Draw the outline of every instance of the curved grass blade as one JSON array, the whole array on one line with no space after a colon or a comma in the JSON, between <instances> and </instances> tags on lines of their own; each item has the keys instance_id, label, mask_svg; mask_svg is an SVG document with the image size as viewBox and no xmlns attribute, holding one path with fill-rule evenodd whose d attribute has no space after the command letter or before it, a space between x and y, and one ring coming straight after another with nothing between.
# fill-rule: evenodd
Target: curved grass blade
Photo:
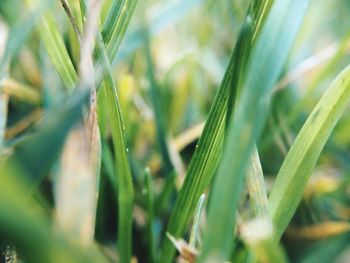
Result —
<instances>
[{"instance_id":1,"label":"curved grass blade","mask_svg":"<svg viewBox=\"0 0 350 263\"><path fill-rule=\"evenodd\" d=\"M204 238L202 253L199 258L198 262L226 261L233 248L235 219L237 206L244 181L244 177L248 161L253 149L255 141L259 138L266 116L266 111L270 98L270 93L283 67L296 36L298 32L306 10L307 0L290 1L280 0L273 4L260 33L258 35L247 66L247 72L237 110L231 118L231 122L227 136L222 160L218 170L217 176L211 192L211 203L208 214L208 221Z\"/></svg>"},{"instance_id":2,"label":"curved grass blade","mask_svg":"<svg viewBox=\"0 0 350 263\"><path fill-rule=\"evenodd\" d=\"M350 99L350 67L347 67L330 86L312 112L299 133L287 155L278 174L269 198L269 209L275 228L276 238L280 238L293 216L301 199L308 180L326 142L335 126L345 109Z\"/></svg>"}]
</instances>

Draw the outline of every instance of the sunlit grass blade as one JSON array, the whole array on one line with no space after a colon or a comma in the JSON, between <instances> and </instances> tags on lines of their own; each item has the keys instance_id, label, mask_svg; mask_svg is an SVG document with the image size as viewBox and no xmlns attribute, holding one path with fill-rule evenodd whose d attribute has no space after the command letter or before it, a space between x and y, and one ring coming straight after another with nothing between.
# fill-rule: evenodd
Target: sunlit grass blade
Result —
<instances>
[{"instance_id":1,"label":"sunlit grass blade","mask_svg":"<svg viewBox=\"0 0 350 263\"><path fill-rule=\"evenodd\" d=\"M268 215L268 205L267 192L264 179L264 175L262 169L258 152L256 148L253 151L248 168L247 177L247 185L248 193L250 197L250 202L253 212L254 216L258 217L262 217Z\"/></svg>"},{"instance_id":2,"label":"sunlit grass blade","mask_svg":"<svg viewBox=\"0 0 350 263\"><path fill-rule=\"evenodd\" d=\"M278 174L269 198L269 208L272 219L275 226L276 238L280 238L287 227L294 214L301 199L309 178L310 177L323 148L335 126L348 104L350 97L350 67L347 67L330 86L306 121L294 142L286 157Z\"/></svg>"},{"instance_id":3,"label":"sunlit grass blade","mask_svg":"<svg viewBox=\"0 0 350 263\"><path fill-rule=\"evenodd\" d=\"M13 79L4 79L0 85L1 92L9 96L18 100L20 100L26 103L30 103L36 105L40 105L41 101L41 95L38 90L25 84L19 82Z\"/></svg>"},{"instance_id":4,"label":"sunlit grass blade","mask_svg":"<svg viewBox=\"0 0 350 263\"><path fill-rule=\"evenodd\" d=\"M50 11L45 11L40 17L40 24L37 24L37 28L40 34L40 36L44 44L53 64L55 67L62 81L68 90L72 91L76 85L77 79L77 75L64 43L62 35L59 32L55 19ZM27 0L29 7L33 10L38 5L36 0Z\"/></svg>"},{"instance_id":5,"label":"sunlit grass blade","mask_svg":"<svg viewBox=\"0 0 350 263\"><path fill-rule=\"evenodd\" d=\"M233 248L235 219L237 206L243 186L246 167L254 146L254 141L258 139L267 116L266 112L270 99L270 93L282 70L290 50L303 20L307 4L307 0L289 1L275 1L257 38L247 65L245 78L243 82L243 89L237 109L232 117L228 131L222 160L217 173L216 179L211 191L211 203L208 213L208 220L204 237L202 252L198 262L222 261L227 260ZM232 236L227 234L232 232Z\"/></svg>"}]
</instances>

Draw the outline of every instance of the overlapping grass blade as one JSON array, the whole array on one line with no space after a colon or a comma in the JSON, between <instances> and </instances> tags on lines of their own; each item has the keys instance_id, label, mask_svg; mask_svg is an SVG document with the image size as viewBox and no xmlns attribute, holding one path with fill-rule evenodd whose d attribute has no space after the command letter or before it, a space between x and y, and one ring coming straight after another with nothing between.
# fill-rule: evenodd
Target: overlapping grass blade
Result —
<instances>
[{"instance_id":1,"label":"overlapping grass blade","mask_svg":"<svg viewBox=\"0 0 350 263\"><path fill-rule=\"evenodd\" d=\"M118 249L121 262L130 262L131 258L132 244L131 229L132 231L132 214L134 198L134 193L128 154L127 144L125 138L125 128L122 119L116 86L114 81L110 66L110 61L111 57L115 56L134 10L137 1L125 1L122 3L114 1L108 18L105 24L105 43L100 34L97 38L97 42L95 64L102 66L103 82L101 90L103 101L107 102L106 106L109 117L115 154L115 162L117 187L118 191L118 207L119 211L118 216ZM84 2L81 0L82 11L85 12ZM107 53L105 45L110 48L111 52ZM117 10L121 12L116 16L113 12ZM113 36L108 36L114 32L118 32L118 34Z\"/></svg>"},{"instance_id":2,"label":"overlapping grass blade","mask_svg":"<svg viewBox=\"0 0 350 263\"><path fill-rule=\"evenodd\" d=\"M293 216L302 197L304 190L324 146L331 133L346 107L350 99L350 67L347 67L330 86L312 112L302 128L288 153L278 174L269 198L269 208L272 219L275 226L276 238L280 238Z\"/></svg>"},{"instance_id":3,"label":"overlapping grass blade","mask_svg":"<svg viewBox=\"0 0 350 263\"><path fill-rule=\"evenodd\" d=\"M101 153L101 144L96 109L96 96L94 72L92 61L92 55L95 36L98 30L99 10L99 6L100 2L95 2L94 8L90 5L84 35L80 38L81 50L79 69L79 89L85 89L91 92L90 99L89 111L83 122L80 122L71 132L66 142L62 153L60 170L56 177L55 189L56 213L56 219L64 231L81 244L91 244L94 239L98 189L100 173ZM65 11L71 16L67 5ZM79 33L78 28L76 28L78 35Z\"/></svg>"},{"instance_id":4,"label":"overlapping grass blade","mask_svg":"<svg viewBox=\"0 0 350 263\"><path fill-rule=\"evenodd\" d=\"M283 67L300 26L304 16L307 4L306 0L288 1L275 1L257 38L246 69L247 73L243 82L243 88L237 110L232 118L228 132L223 155L216 179L211 192L211 203L208 214L208 221L204 237L202 252L198 262L224 261L228 259L233 247L235 219L237 206L243 185L245 173L248 161L253 149L254 141L258 139L266 117L266 111L270 98L270 93ZM227 234L232 232L232 236Z\"/></svg>"},{"instance_id":5,"label":"overlapping grass blade","mask_svg":"<svg viewBox=\"0 0 350 263\"><path fill-rule=\"evenodd\" d=\"M168 232L176 237L183 235L194 211L198 200L200 196L206 189L210 183L219 162L221 155L222 148L227 115L231 114L227 112L228 102L232 108L235 102L239 82L232 76L239 76L242 69L241 64L236 63L243 63L249 56L249 54L241 53L240 51L250 52L249 49L244 49L244 46L251 46L252 34L260 28L256 26L252 28L252 22L257 21L261 16L264 17L268 9L262 9L265 11L258 14L254 12L254 6L251 6L234 50L232 54L223 79L218 92L214 100L211 108L203 131L193 156L190 163L184 183L180 191L170 218L167 229ZM169 240L165 239L163 244L160 262L171 262L176 250L173 245ZM259 3L265 6L265 1Z\"/></svg>"},{"instance_id":6,"label":"overlapping grass blade","mask_svg":"<svg viewBox=\"0 0 350 263\"><path fill-rule=\"evenodd\" d=\"M128 150L124 134L125 128L122 119L121 112L118 100L118 96L114 80L112 75L108 58L103 46L101 38L100 37L99 46L100 57L102 60L105 73L104 80L101 92L103 92L104 100L108 103L106 105L109 117L115 154L115 164L117 180L118 194L118 207L119 211L118 215L119 219L118 226L118 249L121 262L130 262L131 256L131 241L132 215L134 195L131 173L128 155Z\"/></svg>"}]
</instances>

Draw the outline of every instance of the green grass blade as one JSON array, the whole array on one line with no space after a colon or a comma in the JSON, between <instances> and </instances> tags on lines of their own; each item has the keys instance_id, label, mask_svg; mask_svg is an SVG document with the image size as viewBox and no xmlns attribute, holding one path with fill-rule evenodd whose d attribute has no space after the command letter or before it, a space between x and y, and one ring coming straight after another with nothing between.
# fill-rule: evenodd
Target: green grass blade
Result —
<instances>
[{"instance_id":1,"label":"green grass blade","mask_svg":"<svg viewBox=\"0 0 350 263\"><path fill-rule=\"evenodd\" d=\"M154 65L151 52L150 41L148 36L148 32L145 32L145 52L147 64L147 73L150 85L150 91L149 91L154 113L158 144L160 149L161 157L163 161L166 172L169 176L174 170L174 166L172 162L169 148L167 140L168 136L167 137L167 132L165 120L166 119L164 115L162 110L165 105L162 105L162 99L160 87L156 80L154 70Z\"/></svg>"},{"instance_id":2,"label":"green grass blade","mask_svg":"<svg viewBox=\"0 0 350 263\"><path fill-rule=\"evenodd\" d=\"M106 107L109 114L110 125L112 132L112 137L115 154L115 163L117 179L118 195L118 207L119 211L118 216L119 220L118 225L118 249L120 258L120 262L130 262L131 258L132 234L131 232L132 228L132 216L134 197L134 192L130 167L128 154L128 150L125 138L125 128L122 119L120 107L115 83L113 79L107 54L102 43L102 39L99 37L99 45L97 49L103 64L105 75L104 73L103 85L101 89L102 95L107 103Z\"/></svg>"},{"instance_id":3,"label":"green grass blade","mask_svg":"<svg viewBox=\"0 0 350 263\"><path fill-rule=\"evenodd\" d=\"M149 168L146 168L144 172L144 189L145 193L144 194L146 199L147 219L147 240L148 246L149 260L150 262L154 262L155 256L156 241L155 236L155 229L154 224L155 216L154 205L155 207L154 192L154 188L151 174Z\"/></svg>"},{"instance_id":4,"label":"green grass blade","mask_svg":"<svg viewBox=\"0 0 350 263\"><path fill-rule=\"evenodd\" d=\"M100 34L97 38L97 46L94 60L96 65L102 67L103 83L101 89L101 96L103 101L105 101L112 133L112 137L115 154L116 182L118 191L118 242L117 242L120 260L120 262L130 262L132 250L132 215L134 199L134 193L127 145L125 137L125 129L122 118L116 87L111 70L110 59L114 53L108 53L104 45L109 46L113 49L113 52L117 52L121 41L128 26L132 14L136 5L137 1L132 1L131 6L129 1L121 3L114 0L110 13L111 14L105 25L108 29L105 33L105 38L114 32L119 32L118 35L110 38L104 42ZM85 15L85 5L83 1L80 1L84 19ZM123 8L117 16L112 12L119 8Z\"/></svg>"},{"instance_id":5,"label":"green grass blade","mask_svg":"<svg viewBox=\"0 0 350 263\"><path fill-rule=\"evenodd\" d=\"M75 70L66 48L62 36L57 27L57 23L54 18L50 11L46 11L40 17L40 21L41 23L36 26L38 30L41 38L51 59L51 60L57 71L63 83L68 90L72 91L77 83L78 78ZM27 0L28 5L33 10L37 4L37 0Z\"/></svg>"},{"instance_id":6,"label":"green grass blade","mask_svg":"<svg viewBox=\"0 0 350 263\"><path fill-rule=\"evenodd\" d=\"M7 166L6 168L2 167L0 171L0 234L1 238L7 238L11 240L16 247L21 253L21 260L28 262L51 262L55 263L64 262L108 262L94 246L87 246L84 248L72 243L62 236L60 232L53 228L42 208L27 194L30 190L30 186L26 185L23 180L26 174L21 172L13 166Z\"/></svg>"},{"instance_id":7,"label":"green grass blade","mask_svg":"<svg viewBox=\"0 0 350 263\"><path fill-rule=\"evenodd\" d=\"M269 198L269 210L275 226L276 237L280 238L293 216L301 199L308 180L314 168L324 146L331 133L348 103L350 98L350 67L347 67L330 86L312 112L299 133L287 155L278 174Z\"/></svg>"},{"instance_id":8,"label":"green grass blade","mask_svg":"<svg viewBox=\"0 0 350 263\"><path fill-rule=\"evenodd\" d=\"M201 195L209 185L220 160L227 115L227 105L229 102L229 96L236 94L239 87L234 85L239 84L236 80L233 83L233 76L240 76L237 71L241 71L241 67L238 63L243 62L240 56L248 58L250 54L240 54L241 50L249 51L249 49L243 49L244 44L250 46L251 33L256 31L256 28L251 28L251 23L261 16L265 16L264 12L258 15L252 12L252 7L248 13L247 19L242 28L239 38L229 62L225 74L211 108L203 131L193 156L190 163L184 183L180 191L167 227L167 232L176 237L179 237L183 235L196 207L197 201ZM171 262L175 252L175 248L169 240L165 239L163 244L160 262ZM231 107L234 107L235 97L230 100Z\"/></svg>"},{"instance_id":9,"label":"green grass blade","mask_svg":"<svg viewBox=\"0 0 350 263\"><path fill-rule=\"evenodd\" d=\"M207 224L202 251L198 262L222 261L227 260L233 248L235 219L237 206L242 190L247 163L254 147L254 142L259 136L266 117L266 107L269 103L271 91L280 74L305 14L307 4L306 0L290 1L281 0L273 4L260 33L259 32L246 70L247 74L244 81L242 93L237 110L231 120L231 126L228 130L223 156L211 194L211 204L209 208ZM227 234L232 232L232 236Z\"/></svg>"},{"instance_id":10,"label":"green grass blade","mask_svg":"<svg viewBox=\"0 0 350 263\"><path fill-rule=\"evenodd\" d=\"M39 183L42 178L48 171L54 160L57 156L58 151L60 150L68 133L73 126L81 117L82 107L88 103L88 94L85 92L78 92L71 95L69 102L66 105L53 108L50 112L48 112L39 126L36 132L21 140L14 148L14 153L9 160L9 163L13 161L23 168L30 180L35 184Z\"/></svg>"},{"instance_id":11,"label":"green grass blade","mask_svg":"<svg viewBox=\"0 0 350 263\"><path fill-rule=\"evenodd\" d=\"M108 57L112 63L113 62L125 33L135 9L135 8L139 0L124 0L120 1L118 0L114 0L102 30L102 35L105 45L107 52Z\"/></svg>"}]
</instances>

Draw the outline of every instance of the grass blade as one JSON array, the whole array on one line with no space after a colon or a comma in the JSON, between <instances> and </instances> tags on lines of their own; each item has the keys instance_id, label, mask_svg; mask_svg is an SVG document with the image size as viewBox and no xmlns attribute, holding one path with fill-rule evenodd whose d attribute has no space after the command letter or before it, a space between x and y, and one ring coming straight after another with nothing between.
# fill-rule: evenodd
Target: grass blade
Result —
<instances>
[{"instance_id":1,"label":"grass blade","mask_svg":"<svg viewBox=\"0 0 350 263\"><path fill-rule=\"evenodd\" d=\"M269 210L275 227L276 237L280 238L284 231L287 227L301 199L308 180L314 168L324 146L331 133L348 103L350 98L350 67L347 67L330 86L312 112L299 133L287 155L278 174L269 198Z\"/></svg>"},{"instance_id":2,"label":"grass blade","mask_svg":"<svg viewBox=\"0 0 350 263\"><path fill-rule=\"evenodd\" d=\"M102 66L103 77L102 92L103 101L107 102L106 106L110 122L110 126L112 131L112 137L115 154L116 180L118 192L118 247L120 262L130 262L132 250L132 215L134 199L134 192L128 154L128 150L125 135L125 129L122 118L116 87L111 70L110 59L114 56L118 49L121 41L127 28L136 5L137 1L125 1L122 3L114 1L104 28L105 43L100 34L97 38L97 43L95 60L95 64ZM83 17L85 17L85 6L83 1L80 1L83 13ZM110 53L107 53L105 46L110 48ZM117 10L121 12L116 16L114 12ZM117 35L112 36L114 33L118 31Z\"/></svg>"},{"instance_id":3,"label":"grass blade","mask_svg":"<svg viewBox=\"0 0 350 263\"><path fill-rule=\"evenodd\" d=\"M91 92L89 110L88 116L85 116L85 121L78 124L70 134L65 144L61 159L61 168L55 184L56 190L56 217L59 225L77 241L85 245L91 244L94 239L98 189L100 172L101 156L101 143L96 111L96 98L95 81L92 60L92 56L94 40L98 29L99 7L100 1L95 1L92 7L90 3L84 35L80 41L81 45L81 51L79 69L79 88L87 90Z\"/></svg>"},{"instance_id":4,"label":"grass blade","mask_svg":"<svg viewBox=\"0 0 350 263\"><path fill-rule=\"evenodd\" d=\"M157 139L160 150L161 155L167 175L171 177L171 173L175 172L173 163L171 159L171 155L169 150L169 146L167 141L168 135L167 137L167 132L165 120L165 117L163 113L162 108L164 108L162 104L162 99L160 87L157 82L155 77L154 70L154 65L151 52L150 41L148 35L148 31L145 34L145 50L147 65L147 74L149 79L150 85L150 90L149 92L153 107L153 111L155 116L155 123L157 135Z\"/></svg>"},{"instance_id":5,"label":"grass blade","mask_svg":"<svg viewBox=\"0 0 350 263\"><path fill-rule=\"evenodd\" d=\"M205 194L203 194L201 195L196 208L195 215L194 219L191 233L190 237L189 244L191 247L196 247L197 242L199 239L199 231L200 217L201 219L203 205L206 197Z\"/></svg>"},{"instance_id":6,"label":"grass blade","mask_svg":"<svg viewBox=\"0 0 350 263\"><path fill-rule=\"evenodd\" d=\"M243 184L246 166L253 149L255 140L259 137L265 118L266 107L270 99L270 93L283 67L305 14L307 0L289 1L277 1L273 4L260 33L258 35L247 66L247 73L237 110L231 120L231 125L228 131L223 157L211 193L211 204L209 208L207 224L202 252L198 262L224 261L228 259L233 247L234 238L226 233L234 233L236 210Z\"/></svg>"},{"instance_id":7,"label":"grass blade","mask_svg":"<svg viewBox=\"0 0 350 263\"><path fill-rule=\"evenodd\" d=\"M98 51L103 64L105 74L104 76L104 80L101 92L104 99L107 103L106 105L110 123L115 154L115 163L117 179L118 195L118 207L119 211L118 216L119 220L118 227L118 249L120 257L120 262L130 262L131 258L131 251L132 239L131 235L132 225L132 214L134 198L134 193L131 173L128 154L128 150L124 133L125 129L122 119L118 96L114 80L113 79L107 54L103 47L101 38L100 37Z\"/></svg>"},{"instance_id":8,"label":"grass blade","mask_svg":"<svg viewBox=\"0 0 350 263\"><path fill-rule=\"evenodd\" d=\"M15 152L8 161L11 162L16 162L26 173L31 181L36 184L39 183L42 178L48 171L53 161L57 156L58 151L60 150L68 133L73 126L81 117L81 111L83 106L87 104L88 100L88 94L85 92L78 92L71 95L70 99L67 104L62 107L62 105L57 106L47 113L40 125L37 127L37 131L33 134L23 139L15 145ZM41 154L32 154L37 152Z\"/></svg>"},{"instance_id":9,"label":"grass blade","mask_svg":"<svg viewBox=\"0 0 350 263\"><path fill-rule=\"evenodd\" d=\"M148 213L147 214L147 242L149 247L148 252L149 250L149 261L154 263L155 257L156 240L155 233L155 229L154 224L155 216L154 205L155 207L154 198L154 188L151 174L149 168L146 168L144 172L144 184L145 196L147 204L146 205Z\"/></svg>"},{"instance_id":10,"label":"grass blade","mask_svg":"<svg viewBox=\"0 0 350 263\"><path fill-rule=\"evenodd\" d=\"M30 191L30 187L24 183L25 174L21 173L12 166L7 166L6 168L2 168L0 172L0 178L2 183L0 185L0 236L8 238L13 241L14 245L21 251L21 260L23 259L27 262L52 262L56 263L61 262L108 262L98 251L94 246L89 246L84 248L77 246L66 239L57 231L53 229L42 209L32 198L28 197L27 193Z\"/></svg>"},{"instance_id":11,"label":"grass blade","mask_svg":"<svg viewBox=\"0 0 350 263\"><path fill-rule=\"evenodd\" d=\"M34 88L21 83L13 79L5 79L0 85L1 90L4 94L22 101L36 105L40 105L41 101L41 99L39 91Z\"/></svg>"},{"instance_id":12,"label":"grass blade","mask_svg":"<svg viewBox=\"0 0 350 263\"><path fill-rule=\"evenodd\" d=\"M236 94L239 87L235 86L238 82L233 83L233 76L238 76L237 71L241 70L240 64L235 64L242 61L240 56L248 58L250 54L241 54L240 52L245 45L250 45L251 38L251 34L257 30L257 26L252 28L252 22L266 14L262 13L258 15L252 12L253 8L251 7L245 23L242 28L238 41L232 54L223 79L218 92L214 100L211 108L203 131L193 156L190 163L184 183L180 191L170 218L167 229L168 232L176 237L183 235L196 207L197 201L202 193L206 190L210 183L219 162L220 161L225 129L227 112L227 106L229 102L229 96ZM175 249L169 240L165 239L163 244L160 262L171 262L175 253ZM235 98L232 97L230 105L234 107Z\"/></svg>"},{"instance_id":13,"label":"grass blade","mask_svg":"<svg viewBox=\"0 0 350 263\"><path fill-rule=\"evenodd\" d=\"M103 27L102 34L103 39L107 52L108 57L112 63L113 62L125 33L135 9L135 8L139 0L125 0L119 1L115 0L113 3Z\"/></svg>"},{"instance_id":14,"label":"grass blade","mask_svg":"<svg viewBox=\"0 0 350 263\"><path fill-rule=\"evenodd\" d=\"M247 178L247 184L248 192L250 197L250 201L253 211L254 217L262 217L268 215L268 204L267 193L262 168L260 162L258 151L257 151L256 146L252 154L248 169Z\"/></svg>"},{"instance_id":15,"label":"grass blade","mask_svg":"<svg viewBox=\"0 0 350 263\"><path fill-rule=\"evenodd\" d=\"M44 44L53 64L55 67L63 83L69 91L73 90L76 84L77 80L77 75L64 43L62 36L59 32L57 27L57 23L54 18L50 11L45 11L40 17L40 26L37 26L40 36ZM30 9L34 9L37 4L37 0L27 0Z\"/></svg>"}]
</instances>

